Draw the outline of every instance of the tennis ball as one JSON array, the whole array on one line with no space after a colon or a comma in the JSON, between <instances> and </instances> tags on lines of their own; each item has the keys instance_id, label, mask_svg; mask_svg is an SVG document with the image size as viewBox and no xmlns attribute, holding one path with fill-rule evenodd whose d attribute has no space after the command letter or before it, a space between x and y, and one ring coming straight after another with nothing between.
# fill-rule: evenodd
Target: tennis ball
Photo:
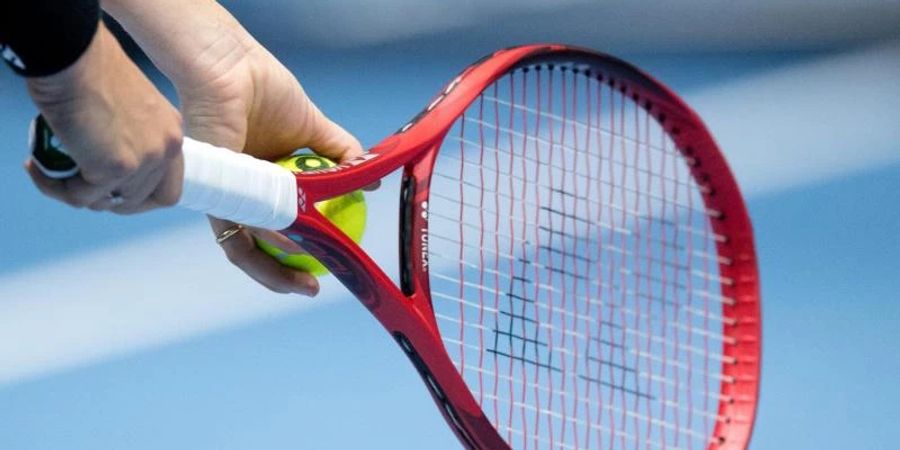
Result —
<instances>
[{"instance_id":1,"label":"tennis ball","mask_svg":"<svg viewBox=\"0 0 900 450\"><path fill-rule=\"evenodd\" d=\"M360 242L364 232L366 219L366 208L363 193L358 190L347 194L316 203L316 209L356 243ZM328 270L320 262L310 255L303 253L289 253L274 245L260 238L256 238L256 243L259 248L286 266L319 276L327 274ZM319 170L335 166L335 163L328 159L314 154L297 154L276 161L277 164L295 173Z\"/></svg>"}]
</instances>

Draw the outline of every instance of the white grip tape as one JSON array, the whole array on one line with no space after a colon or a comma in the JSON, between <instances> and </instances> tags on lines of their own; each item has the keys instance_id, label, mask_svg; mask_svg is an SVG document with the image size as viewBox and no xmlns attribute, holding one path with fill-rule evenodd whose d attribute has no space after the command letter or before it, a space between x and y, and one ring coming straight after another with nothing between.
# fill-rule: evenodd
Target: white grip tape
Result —
<instances>
[{"instance_id":1,"label":"white grip tape","mask_svg":"<svg viewBox=\"0 0 900 450\"><path fill-rule=\"evenodd\" d=\"M246 225L275 230L285 229L293 223L297 216L297 189L295 177L290 171L275 164L185 137L183 142L184 170L183 190L178 205L182 207Z\"/></svg>"}]
</instances>

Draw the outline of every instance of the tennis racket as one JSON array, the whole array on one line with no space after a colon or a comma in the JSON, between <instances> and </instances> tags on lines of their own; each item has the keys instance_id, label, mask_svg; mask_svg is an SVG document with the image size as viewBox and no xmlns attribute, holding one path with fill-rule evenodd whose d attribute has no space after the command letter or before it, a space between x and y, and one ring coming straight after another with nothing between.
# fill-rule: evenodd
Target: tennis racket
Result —
<instances>
[{"instance_id":1,"label":"tennis racket","mask_svg":"<svg viewBox=\"0 0 900 450\"><path fill-rule=\"evenodd\" d=\"M181 206L248 225L280 230L321 261L383 325L411 360L451 428L465 447L476 449L746 449L750 438L759 387L761 322L758 276L751 224L739 190L725 160L699 117L669 89L632 65L610 56L564 45L532 45L499 50L463 70L417 116L364 155L325 170L292 174L273 164L185 138L185 175ZM402 167L400 203L400 268L384 268L312 207L313 203L362 188ZM33 131L35 158L53 150L52 134L39 122ZM71 175L73 168L56 160L45 163ZM385 270L399 270L399 285L393 283Z\"/></svg>"}]
</instances>

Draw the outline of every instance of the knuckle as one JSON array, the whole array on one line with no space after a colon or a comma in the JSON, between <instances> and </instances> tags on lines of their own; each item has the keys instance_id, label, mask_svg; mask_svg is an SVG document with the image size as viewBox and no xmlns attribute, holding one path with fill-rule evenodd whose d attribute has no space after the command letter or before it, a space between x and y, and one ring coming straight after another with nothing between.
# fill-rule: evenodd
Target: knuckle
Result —
<instances>
[{"instance_id":1,"label":"knuckle","mask_svg":"<svg viewBox=\"0 0 900 450\"><path fill-rule=\"evenodd\" d=\"M114 178L107 169L103 166L95 164L84 164L80 166L80 176L85 182L91 185L105 185L112 181Z\"/></svg>"},{"instance_id":2,"label":"knuckle","mask_svg":"<svg viewBox=\"0 0 900 450\"><path fill-rule=\"evenodd\" d=\"M104 170L109 178L117 179L126 178L136 173L139 169L140 164L136 158L130 157L121 157L108 161Z\"/></svg>"},{"instance_id":3,"label":"knuckle","mask_svg":"<svg viewBox=\"0 0 900 450\"><path fill-rule=\"evenodd\" d=\"M162 156L165 160L169 160L174 159L181 153L183 142L183 136L179 133L175 134L173 133L167 137L164 141L163 146Z\"/></svg>"},{"instance_id":4,"label":"knuckle","mask_svg":"<svg viewBox=\"0 0 900 450\"><path fill-rule=\"evenodd\" d=\"M126 179L131 175L135 173L137 169L137 161L131 162L119 159L105 161L99 164L88 166L83 166L81 172L82 178L88 183L92 185L107 185L116 181Z\"/></svg>"}]
</instances>

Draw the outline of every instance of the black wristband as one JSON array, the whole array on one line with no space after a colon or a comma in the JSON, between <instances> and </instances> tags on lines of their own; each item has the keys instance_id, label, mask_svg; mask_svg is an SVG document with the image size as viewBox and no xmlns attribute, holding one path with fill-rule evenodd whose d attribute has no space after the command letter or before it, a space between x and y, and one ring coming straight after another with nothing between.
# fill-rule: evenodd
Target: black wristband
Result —
<instances>
[{"instance_id":1,"label":"black wristband","mask_svg":"<svg viewBox=\"0 0 900 450\"><path fill-rule=\"evenodd\" d=\"M0 53L9 66L16 72L29 77L52 75L66 68L79 59L91 42L97 30L101 15L101 9L98 0L5 0L0 8Z\"/></svg>"}]
</instances>

